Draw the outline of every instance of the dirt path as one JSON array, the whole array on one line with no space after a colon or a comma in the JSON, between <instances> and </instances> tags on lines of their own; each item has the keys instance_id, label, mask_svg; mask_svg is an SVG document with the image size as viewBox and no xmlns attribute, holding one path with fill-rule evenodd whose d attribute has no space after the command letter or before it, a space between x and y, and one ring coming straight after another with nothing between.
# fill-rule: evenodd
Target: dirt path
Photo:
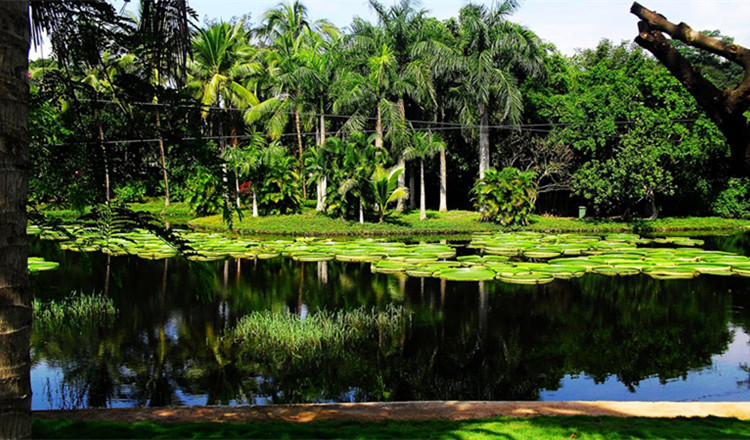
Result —
<instances>
[{"instance_id":1,"label":"dirt path","mask_svg":"<svg viewBox=\"0 0 750 440\"><path fill-rule=\"evenodd\" d=\"M642 417L702 417L711 416L750 419L750 402L576 402L512 402L431 401L421 402L326 404L270 405L266 406L214 407L127 408L105 409L35 411L32 417L45 419L62 418L77 420L85 420L129 422L148 421L163 423L213 422L241 423L255 421L287 421L300 423L329 420L349 420L364 421L444 419L457 420L483 418L498 416L527 417L543 415L556 416L588 415L593 416Z\"/></svg>"}]
</instances>

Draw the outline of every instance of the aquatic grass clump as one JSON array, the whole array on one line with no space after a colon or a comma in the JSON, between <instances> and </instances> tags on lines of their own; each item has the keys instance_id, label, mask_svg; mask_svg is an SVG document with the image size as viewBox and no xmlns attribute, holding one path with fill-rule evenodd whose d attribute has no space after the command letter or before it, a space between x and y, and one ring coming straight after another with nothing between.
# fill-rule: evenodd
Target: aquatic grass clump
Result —
<instances>
[{"instance_id":1,"label":"aquatic grass clump","mask_svg":"<svg viewBox=\"0 0 750 440\"><path fill-rule=\"evenodd\" d=\"M402 307L389 306L382 310L374 310L363 308L338 312L320 311L303 317L287 313L273 313L269 311L254 312L241 318L234 327L227 331L225 340L247 349L255 356L271 358L299 357L314 352L334 351L354 348L373 340L379 341L391 339L402 333L410 318Z\"/></svg>"},{"instance_id":2,"label":"aquatic grass clump","mask_svg":"<svg viewBox=\"0 0 750 440\"><path fill-rule=\"evenodd\" d=\"M34 330L57 334L65 332L81 332L102 327L111 327L116 319L118 312L112 300L101 295L74 292L62 300L41 301L35 297L33 306L34 312L33 326Z\"/></svg>"}]
</instances>

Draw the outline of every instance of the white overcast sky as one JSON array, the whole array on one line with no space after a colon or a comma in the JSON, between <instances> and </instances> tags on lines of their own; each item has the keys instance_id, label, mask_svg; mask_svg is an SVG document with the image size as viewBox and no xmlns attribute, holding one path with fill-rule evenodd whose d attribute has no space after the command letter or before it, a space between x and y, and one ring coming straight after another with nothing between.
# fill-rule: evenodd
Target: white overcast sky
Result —
<instances>
[{"instance_id":1,"label":"white overcast sky","mask_svg":"<svg viewBox=\"0 0 750 440\"><path fill-rule=\"evenodd\" d=\"M606 38L618 43L623 40L631 41L637 34L637 17L629 13L631 0L522 0L520 9L509 18L531 29L544 40L552 43L564 54L574 54L577 48L592 48L602 39ZM674 22L684 21L697 30L721 30L723 34L734 37L736 43L750 48L750 0L715 0L711 1L669 0L640 0L641 4L650 9L655 10ZM279 4L279 0L189 0L190 6L195 9L202 22L205 17L226 20L249 13L253 22L257 22L265 11ZM366 0L303 0L311 19L327 18L337 26L346 27L356 15L374 22L374 15ZM467 0L421 0L421 7L428 10L430 15L442 19L457 15L460 8L466 4ZM111 0L119 10L124 4L124 0ZM138 0L129 2L128 8L137 8ZM473 3L491 4L492 1L474 0ZM394 0L380 0L385 5L392 5Z\"/></svg>"}]
</instances>

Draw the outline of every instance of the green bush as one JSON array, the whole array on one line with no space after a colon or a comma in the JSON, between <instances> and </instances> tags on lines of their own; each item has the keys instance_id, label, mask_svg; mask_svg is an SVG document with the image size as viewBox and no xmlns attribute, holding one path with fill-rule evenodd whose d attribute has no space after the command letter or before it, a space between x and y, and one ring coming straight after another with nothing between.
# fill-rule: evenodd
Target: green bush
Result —
<instances>
[{"instance_id":1,"label":"green bush","mask_svg":"<svg viewBox=\"0 0 750 440\"><path fill-rule=\"evenodd\" d=\"M717 197L712 207L713 212L717 215L727 218L746 218L750 217L750 179L744 178L730 178L726 188Z\"/></svg>"},{"instance_id":2,"label":"green bush","mask_svg":"<svg viewBox=\"0 0 750 440\"><path fill-rule=\"evenodd\" d=\"M114 192L117 198L120 202L127 203L142 202L145 196L146 191L145 187L138 182L129 182L114 189Z\"/></svg>"},{"instance_id":3,"label":"green bush","mask_svg":"<svg viewBox=\"0 0 750 440\"><path fill-rule=\"evenodd\" d=\"M529 223L530 216L534 209L534 204L536 199L537 187L535 180L536 174L532 171L523 172L513 167L509 167L499 171L492 169L487 170L484 178L477 181L472 189L475 205L480 211L480 220L499 223L505 226L516 225L525 225Z\"/></svg>"},{"instance_id":4,"label":"green bush","mask_svg":"<svg viewBox=\"0 0 750 440\"><path fill-rule=\"evenodd\" d=\"M221 192L221 183L218 177L205 167L198 166L187 181L185 191L186 201L190 207L190 211L196 215L203 216L216 213L220 211L222 205Z\"/></svg>"}]
</instances>

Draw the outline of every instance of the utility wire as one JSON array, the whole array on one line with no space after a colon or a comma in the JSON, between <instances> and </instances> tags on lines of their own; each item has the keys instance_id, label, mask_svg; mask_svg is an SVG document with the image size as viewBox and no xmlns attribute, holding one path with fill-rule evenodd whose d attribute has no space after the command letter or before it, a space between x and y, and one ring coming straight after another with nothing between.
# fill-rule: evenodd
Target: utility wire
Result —
<instances>
[{"instance_id":1,"label":"utility wire","mask_svg":"<svg viewBox=\"0 0 750 440\"><path fill-rule=\"evenodd\" d=\"M131 102L126 104L147 107L156 107L171 108L175 107L200 109L204 111L209 110L230 111L268 113L294 115L295 111L262 110L244 109L233 107L208 106L199 104L171 104L144 102ZM510 129L544 127L566 127L580 125L593 125L599 122L558 122L556 123L544 123L522 124L515 125L509 124L499 124L486 126L486 128L495 129ZM478 125L465 125L458 123L406 119L403 121L413 124L428 124L445 127L453 127L465 129L475 129L481 127ZM351 119L355 115L346 115L310 112L298 112L300 116L324 117L328 118ZM658 124L675 123L692 123L699 120L696 118L681 118L661 121ZM122 102L111 100L95 100L81 99L80 102L90 102L122 105ZM624 125L632 125L639 121L625 120L614 120L609 122L617 126ZM362 120L377 121L377 117L367 116L356 116Z\"/></svg>"}]
</instances>

